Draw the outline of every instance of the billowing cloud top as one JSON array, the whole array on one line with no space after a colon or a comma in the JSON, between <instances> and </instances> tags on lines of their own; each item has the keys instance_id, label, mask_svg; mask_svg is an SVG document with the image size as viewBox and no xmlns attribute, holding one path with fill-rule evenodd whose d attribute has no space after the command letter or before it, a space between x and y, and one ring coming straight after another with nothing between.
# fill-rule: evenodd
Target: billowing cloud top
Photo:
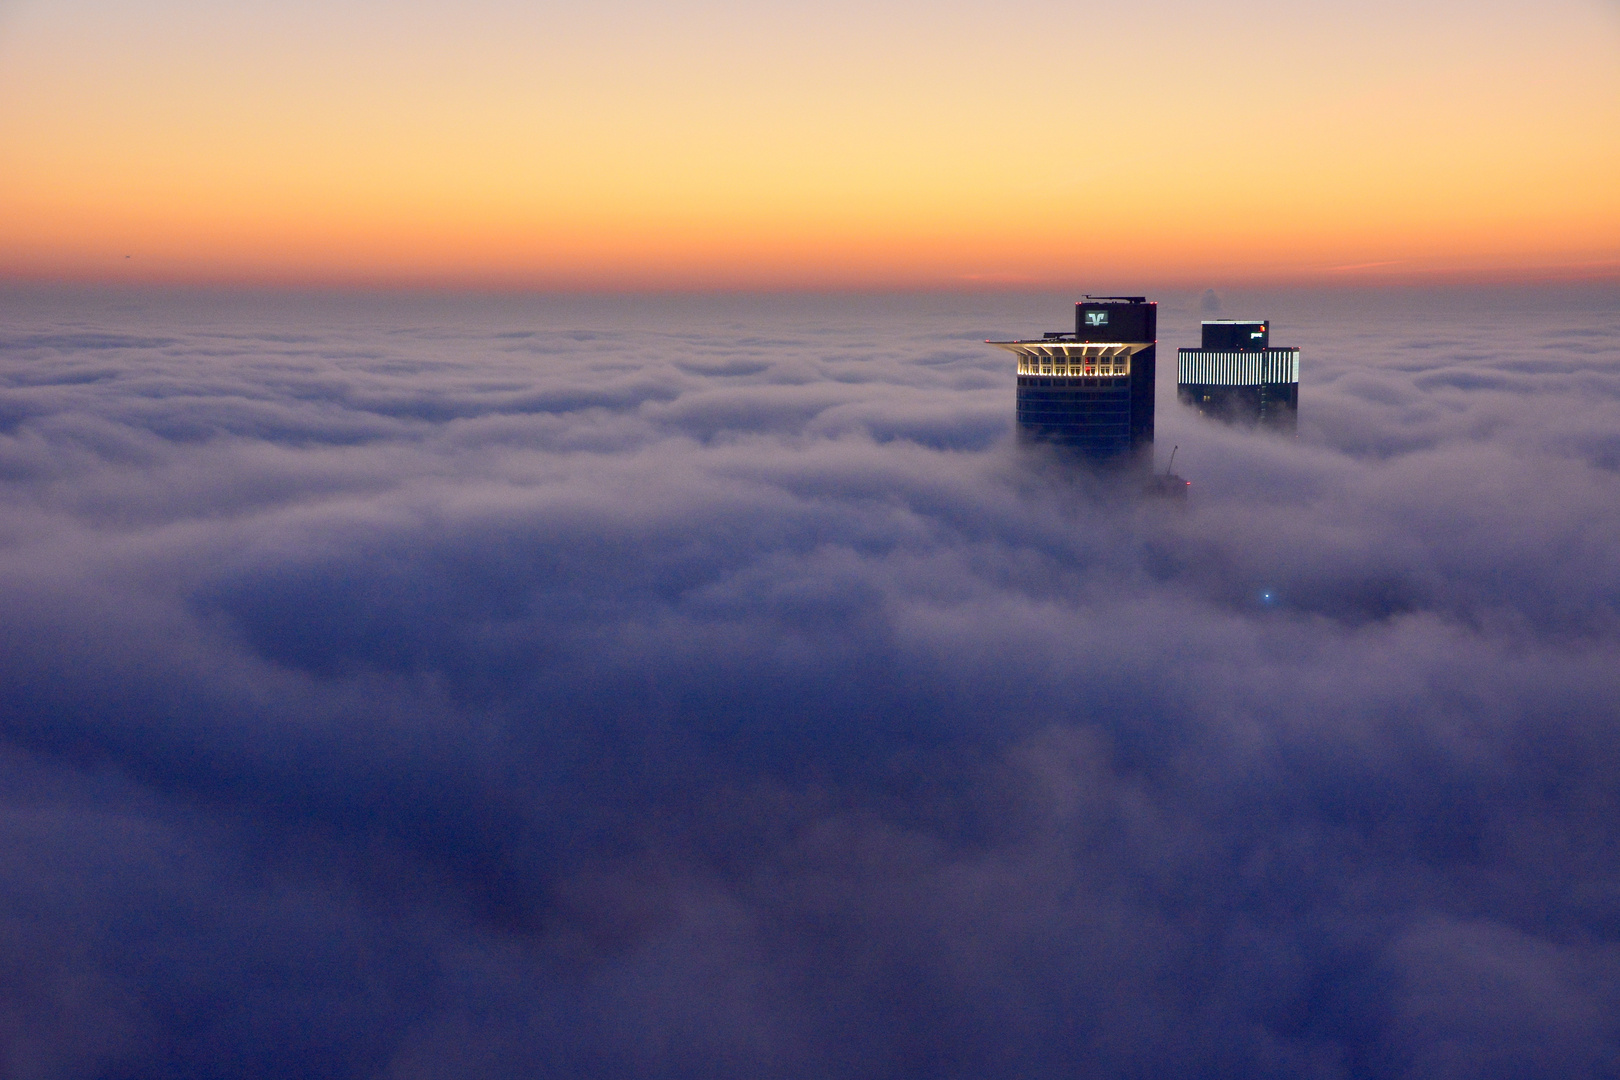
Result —
<instances>
[{"instance_id":1,"label":"billowing cloud top","mask_svg":"<svg viewBox=\"0 0 1620 1080\"><path fill-rule=\"evenodd\" d=\"M1159 440L1195 484L1185 509L1130 499L1012 446L1010 374L981 340L1062 325L1065 297L451 299L28 292L0 302L0 1072L14 1077L530 1077L1603 1076L1620 1068L1620 730L1620 317L1614 295L1570 293L1222 296L1222 311L1272 318L1276 342L1305 350L1299 439L1220 428L1181 412L1161 379ZM1162 317L1163 348L1196 341L1199 297Z\"/></svg>"}]
</instances>

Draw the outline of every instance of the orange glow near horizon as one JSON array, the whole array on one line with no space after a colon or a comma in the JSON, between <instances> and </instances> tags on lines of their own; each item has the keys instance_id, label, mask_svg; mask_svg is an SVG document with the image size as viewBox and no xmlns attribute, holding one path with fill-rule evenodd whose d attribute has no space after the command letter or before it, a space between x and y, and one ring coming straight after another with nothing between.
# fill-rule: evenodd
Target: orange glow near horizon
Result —
<instances>
[{"instance_id":1,"label":"orange glow near horizon","mask_svg":"<svg viewBox=\"0 0 1620 1080\"><path fill-rule=\"evenodd\" d=\"M1425 2L1310 13L1259 0L1215 13L1182 0L1156 0L1128 15L1030 0L1009 5L750 7L722 0L671 7L626 0L566 13L489 0L450 13L421 3L210 7L189 0L71 0L0 7L0 272L16 279L483 285L553 288L1046 286L1095 279L1177 282L1620 276L1620 12L1595 0L1569 0L1543 8Z\"/></svg>"}]
</instances>

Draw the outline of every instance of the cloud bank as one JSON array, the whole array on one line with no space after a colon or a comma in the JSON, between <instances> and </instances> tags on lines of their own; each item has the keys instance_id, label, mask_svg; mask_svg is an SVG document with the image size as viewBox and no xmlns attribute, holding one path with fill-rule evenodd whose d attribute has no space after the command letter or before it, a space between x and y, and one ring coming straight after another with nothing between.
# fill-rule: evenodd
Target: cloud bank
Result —
<instances>
[{"instance_id":1,"label":"cloud bank","mask_svg":"<svg viewBox=\"0 0 1620 1080\"><path fill-rule=\"evenodd\" d=\"M464 298L30 292L0 301L0 1073L20 1078L339 1077L1445 1077L1608 1076L1620 1068L1620 729L1620 560L1620 319L1612 292L1224 295L1222 310L1273 318L1274 340L1306 350L1298 440L1221 429L1179 411L1161 384L1159 442L1195 484L1186 510L1122 499L1010 443L1011 379L983 338L1062 326L1066 297ZM1166 347L1196 342L1197 295L1161 319Z\"/></svg>"}]
</instances>

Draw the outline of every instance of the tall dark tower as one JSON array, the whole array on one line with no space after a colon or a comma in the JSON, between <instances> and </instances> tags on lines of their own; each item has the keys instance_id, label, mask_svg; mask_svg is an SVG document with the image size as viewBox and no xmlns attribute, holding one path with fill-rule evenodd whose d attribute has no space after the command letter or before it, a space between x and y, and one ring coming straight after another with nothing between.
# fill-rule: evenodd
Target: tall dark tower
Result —
<instances>
[{"instance_id":1,"label":"tall dark tower","mask_svg":"<svg viewBox=\"0 0 1620 1080\"><path fill-rule=\"evenodd\" d=\"M1019 441L1052 445L1097 462L1150 465L1154 428L1156 305L1141 297L1089 297L1076 304L1076 331L1047 333L1041 338L992 343L1018 356L1016 414Z\"/></svg>"},{"instance_id":2,"label":"tall dark tower","mask_svg":"<svg viewBox=\"0 0 1620 1080\"><path fill-rule=\"evenodd\" d=\"M1297 348L1274 348L1269 345L1269 321L1212 320L1203 322L1201 349L1182 348L1178 352L1177 399L1205 415L1231 422L1293 432L1297 427L1300 352Z\"/></svg>"}]
</instances>

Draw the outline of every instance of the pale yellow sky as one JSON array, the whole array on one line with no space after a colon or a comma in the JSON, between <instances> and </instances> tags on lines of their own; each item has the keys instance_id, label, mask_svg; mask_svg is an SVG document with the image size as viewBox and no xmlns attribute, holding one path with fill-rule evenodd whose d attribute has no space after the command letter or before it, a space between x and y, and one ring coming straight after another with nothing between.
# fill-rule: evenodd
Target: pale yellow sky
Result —
<instances>
[{"instance_id":1,"label":"pale yellow sky","mask_svg":"<svg viewBox=\"0 0 1620 1080\"><path fill-rule=\"evenodd\" d=\"M481 283L538 287L1055 284L1098 278L1292 280L1382 275L1620 275L1620 14L1597 0L1531 3L1205 4L1150 0L1123 14L1101 5L1022 0L949 4L511 3L206 4L189 0L20 2L0 8L0 275L117 279Z\"/></svg>"}]
</instances>

